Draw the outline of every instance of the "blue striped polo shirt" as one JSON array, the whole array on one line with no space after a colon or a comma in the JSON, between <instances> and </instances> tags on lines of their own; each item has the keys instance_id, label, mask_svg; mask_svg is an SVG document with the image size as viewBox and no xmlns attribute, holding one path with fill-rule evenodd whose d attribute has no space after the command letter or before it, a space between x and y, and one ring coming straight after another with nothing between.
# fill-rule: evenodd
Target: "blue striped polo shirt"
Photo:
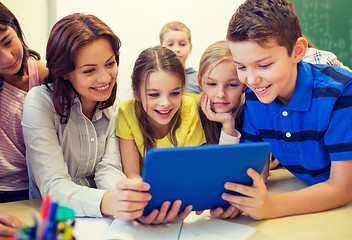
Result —
<instances>
[{"instance_id":1,"label":"blue striped polo shirt","mask_svg":"<svg viewBox=\"0 0 352 240\"><path fill-rule=\"evenodd\" d=\"M314 65L301 61L298 65L298 73L296 87L291 101L286 105L280 105L274 101L268 104L261 103L251 89L246 90L246 103L244 113L243 136L242 142L254 142L263 141L271 143L273 155L293 174L302 181L310 185L329 180L331 161L352 160L352 73L340 68L328 65Z\"/></svg>"}]
</instances>

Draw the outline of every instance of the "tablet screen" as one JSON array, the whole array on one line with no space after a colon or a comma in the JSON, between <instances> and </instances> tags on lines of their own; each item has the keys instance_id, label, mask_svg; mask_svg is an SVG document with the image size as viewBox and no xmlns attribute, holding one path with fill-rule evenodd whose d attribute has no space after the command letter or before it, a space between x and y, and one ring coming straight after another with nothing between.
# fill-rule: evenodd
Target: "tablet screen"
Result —
<instances>
[{"instance_id":1,"label":"tablet screen","mask_svg":"<svg viewBox=\"0 0 352 240\"><path fill-rule=\"evenodd\" d=\"M261 173L266 162L270 154L271 148L270 144L265 142L257 143L244 143L229 145L207 145L187 147L155 148L148 151L145 159L143 171L143 180L151 185L149 192L153 196L144 210L144 215L148 215L153 209L159 209L164 201L169 201L172 203L179 198L182 202L181 211L188 205L193 205L193 211L212 209L219 207L226 207L230 204L221 198L222 193L227 192L224 187L225 182L233 182L248 185L252 185L252 179L246 174L246 170L251 167L258 172Z\"/></svg>"}]
</instances>

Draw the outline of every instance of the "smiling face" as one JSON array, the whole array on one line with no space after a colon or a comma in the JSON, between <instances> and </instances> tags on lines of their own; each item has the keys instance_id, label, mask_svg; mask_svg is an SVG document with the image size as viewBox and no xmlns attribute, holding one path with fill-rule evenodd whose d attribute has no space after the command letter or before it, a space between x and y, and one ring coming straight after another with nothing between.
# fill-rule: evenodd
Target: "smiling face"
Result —
<instances>
[{"instance_id":1,"label":"smiling face","mask_svg":"<svg viewBox=\"0 0 352 240\"><path fill-rule=\"evenodd\" d=\"M301 45L296 45L291 56L289 56L285 47L277 45L275 39L271 39L263 46L254 41L249 40L245 41L235 42L230 41L229 44L233 57L234 61L237 66L238 77L240 81L254 91L259 100L264 103L269 103L275 100L283 104L288 104L292 97L295 89L297 74L297 64L303 56L302 52L306 50Z\"/></svg>"},{"instance_id":2,"label":"smiling face","mask_svg":"<svg viewBox=\"0 0 352 240\"><path fill-rule=\"evenodd\" d=\"M212 110L217 113L225 113L230 112L237 108L240 104L241 94L243 90L244 86L239 80L237 76L236 66L233 62L228 60L224 60L219 63L214 67L206 72L200 80L199 78L199 84L202 89L204 94L206 94L211 101Z\"/></svg>"},{"instance_id":3,"label":"smiling face","mask_svg":"<svg viewBox=\"0 0 352 240\"><path fill-rule=\"evenodd\" d=\"M111 44L106 38L101 38L83 46L79 49L75 58L75 69L64 78L69 80L79 95L82 105L83 112L88 111L92 111L98 101L104 101L108 99L116 82L118 71L117 63L115 57Z\"/></svg>"},{"instance_id":4,"label":"smiling face","mask_svg":"<svg viewBox=\"0 0 352 240\"><path fill-rule=\"evenodd\" d=\"M23 48L22 44L13 28L11 27L7 27L5 31L0 31L0 74L6 75L5 74L9 75L16 74L21 68L23 56ZM2 26L1 29L3 29Z\"/></svg>"},{"instance_id":5,"label":"smiling face","mask_svg":"<svg viewBox=\"0 0 352 240\"><path fill-rule=\"evenodd\" d=\"M136 99L141 101L143 108L147 114L151 122L152 127L154 132L160 131L161 132L168 132L171 127L171 121L181 105L182 93L183 86L181 80L174 75L170 73L162 71L155 71L150 74L147 80L147 83L141 85L140 93L140 97L136 96L135 95Z\"/></svg>"},{"instance_id":6,"label":"smiling face","mask_svg":"<svg viewBox=\"0 0 352 240\"><path fill-rule=\"evenodd\" d=\"M187 59L192 49L192 46L189 40L189 37L186 32L182 31L178 31L173 30L166 32L164 35L164 39L161 45L170 49L179 57L184 66Z\"/></svg>"}]
</instances>

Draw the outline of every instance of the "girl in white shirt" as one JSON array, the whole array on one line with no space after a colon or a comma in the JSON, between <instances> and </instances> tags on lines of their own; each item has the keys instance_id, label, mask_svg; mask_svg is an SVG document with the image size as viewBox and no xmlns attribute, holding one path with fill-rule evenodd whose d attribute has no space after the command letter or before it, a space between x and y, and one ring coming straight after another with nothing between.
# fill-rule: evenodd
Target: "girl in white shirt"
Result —
<instances>
[{"instance_id":1,"label":"girl in white shirt","mask_svg":"<svg viewBox=\"0 0 352 240\"><path fill-rule=\"evenodd\" d=\"M30 198L39 198L47 194L51 195L53 200L74 209L77 216L100 216L107 215L129 220L138 218L143 223L160 223L178 220L182 220L187 216L177 216L179 208L162 210L152 215L142 217L143 209L151 197L148 192L149 184L129 179L122 173L121 160L119 148L119 140L115 134L117 114L114 103L116 96L116 80L118 73L119 50L121 45L119 39L107 25L93 15L86 15L77 13L65 17L55 24L50 34L47 47L47 65L49 72L45 85L31 89L25 99L23 119L22 123L25 141L27 148L27 161L29 169L30 185Z\"/></svg>"}]
</instances>

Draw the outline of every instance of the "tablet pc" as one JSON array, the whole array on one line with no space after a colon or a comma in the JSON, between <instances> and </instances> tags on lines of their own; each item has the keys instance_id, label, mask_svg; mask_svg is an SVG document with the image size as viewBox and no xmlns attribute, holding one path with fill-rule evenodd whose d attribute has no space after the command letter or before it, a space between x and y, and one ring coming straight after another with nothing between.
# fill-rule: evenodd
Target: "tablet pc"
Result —
<instances>
[{"instance_id":1,"label":"tablet pc","mask_svg":"<svg viewBox=\"0 0 352 240\"><path fill-rule=\"evenodd\" d=\"M246 170L251 167L258 172L261 173L271 151L270 143L262 142L256 143L243 143L227 145L208 145L185 147L155 148L149 150L146 154L143 170L142 180L150 184L150 192L152 197L145 208L143 215L148 215L153 209L159 209L164 201L169 201L172 203L179 198L182 202L181 211L187 206L191 204L194 211L212 209L219 207L226 207L230 204L221 198L222 193L231 191L225 190L224 185L225 182L233 182L248 185L252 185L252 179L246 174Z\"/></svg>"}]
</instances>

